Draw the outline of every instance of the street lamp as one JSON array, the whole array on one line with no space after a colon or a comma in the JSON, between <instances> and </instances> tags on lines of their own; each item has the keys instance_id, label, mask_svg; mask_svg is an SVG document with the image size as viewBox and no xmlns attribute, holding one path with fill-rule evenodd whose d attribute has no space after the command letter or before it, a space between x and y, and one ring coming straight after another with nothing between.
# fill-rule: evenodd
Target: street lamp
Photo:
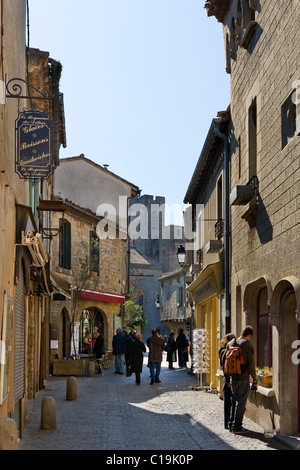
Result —
<instances>
[{"instance_id":1,"label":"street lamp","mask_svg":"<svg viewBox=\"0 0 300 470\"><path fill-rule=\"evenodd\" d=\"M181 267L185 266L186 252L184 247L181 243L178 247L177 252L178 263L179 263Z\"/></svg>"}]
</instances>

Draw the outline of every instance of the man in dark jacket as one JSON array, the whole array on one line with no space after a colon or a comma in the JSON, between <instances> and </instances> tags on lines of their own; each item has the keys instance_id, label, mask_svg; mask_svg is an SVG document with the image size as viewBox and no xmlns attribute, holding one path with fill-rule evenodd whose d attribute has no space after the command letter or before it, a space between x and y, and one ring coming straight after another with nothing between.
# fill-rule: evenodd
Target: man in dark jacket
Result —
<instances>
[{"instance_id":1,"label":"man in dark jacket","mask_svg":"<svg viewBox=\"0 0 300 470\"><path fill-rule=\"evenodd\" d=\"M241 375L234 374L231 378L232 398L231 411L229 423L229 428L233 433L242 434L250 432L242 426L243 419L246 408L246 405L249 392L249 380L252 375L254 387L257 388L256 365L255 367L254 349L250 340L253 335L253 329L251 326L247 326L242 332L242 334L239 338L235 339L228 343L227 349L236 341L239 346L241 347L244 363L241 367Z\"/></svg>"},{"instance_id":2,"label":"man in dark jacket","mask_svg":"<svg viewBox=\"0 0 300 470\"><path fill-rule=\"evenodd\" d=\"M186 337L183 331L183 329L179 329L178 331L178 335L176 341L176 347L178 350L178 357L179 367L186 368L186 364L185 349L186 351L189 345L189 342Z\"/></svg>"},{"instance_id":3,"label":"man in dark jacket","mask_svg":"<svg viewBox=\"0 0 300 470\"><path fill-rule=\"evenodd\" d=\"M118 328L112 342L113 354L115 357L115 373L119 374L123 374L124 367L125 355L127 351L127 341L125 335L122 334L122 329Z\"/></svg>"},{"instance_id":4,"label":"man in dark jacket","mask_svg":"<svg viewBox=\"0 0 300 470\"><path fill-rule=\"evenodd\" d=\"M152 332L152 336L147 340L147 345L149 349L149 360L151 379L150 385L161 382L159 378L160 376L162 357L162 352L165 346L163 338L159 336L157 330L153 328ZM156 369L156 374L155 372Z\"/></svg>"}]
</instances>

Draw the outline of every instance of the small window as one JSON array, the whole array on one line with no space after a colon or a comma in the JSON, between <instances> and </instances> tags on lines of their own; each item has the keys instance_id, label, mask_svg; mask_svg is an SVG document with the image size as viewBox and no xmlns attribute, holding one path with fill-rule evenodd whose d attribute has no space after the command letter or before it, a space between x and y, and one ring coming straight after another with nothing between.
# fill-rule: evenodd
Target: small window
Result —
<instances>
[{"instance_id":1,"label":"small window","mask_svg":"<svg viewBox=\"0 0 300 470\"><path fill-rule=\"evenodd\" d=\"M296 105L293 100L293 96L295 92L295 89L286 101L282 107L282 148L284 148L293 138L296 134Z\"/></svg>"},{"instance_id":2,"label":"small window","mask_svg":"<svg viewBox=\"0 0 300 470\"><path fill-rule=\"evenodd\" d=\"M66 269L71 269L71 225L68 221L64 219L60 219L60 228L61 228L59 236L59 266Z\"/></svg>"}]
</instances>

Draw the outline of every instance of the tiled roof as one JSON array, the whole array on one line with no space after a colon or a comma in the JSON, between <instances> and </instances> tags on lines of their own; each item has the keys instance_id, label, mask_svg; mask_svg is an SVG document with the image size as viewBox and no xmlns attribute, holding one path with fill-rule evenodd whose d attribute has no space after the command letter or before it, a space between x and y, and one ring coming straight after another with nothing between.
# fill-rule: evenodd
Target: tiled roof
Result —
<instances>
[{"instance_id":1,"label":"tiled roof","mask_svg":"<svg viewBox=\"0 0 300 470\"><path fill-rule=\"evenodd\" d=\"M150 267L151 266L160 266L160 263L156 260L155 259L148 256L143 253L135 247L131 247L130 252L130 260L131 264L141 265Z\"/></svg>"}]
</instances>

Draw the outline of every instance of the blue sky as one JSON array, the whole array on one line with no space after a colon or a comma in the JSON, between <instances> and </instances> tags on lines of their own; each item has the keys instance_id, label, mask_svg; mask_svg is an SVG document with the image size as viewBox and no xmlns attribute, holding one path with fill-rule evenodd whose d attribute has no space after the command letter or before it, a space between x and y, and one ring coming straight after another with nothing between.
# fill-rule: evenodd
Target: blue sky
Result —
<instances>
[{"instance_id":1,"label":"blue sky","mask_svg":"<svg viewBox=\"0 0 300 470\"><path fill-rule=\"evenodd\" d=\"M61 151L61 158L82 154L101 165L108 164L111 171L140 187L143 193L166 197L166 204L182 204L211 122L219 110L225 110L230 102L230 90L229 77L225 71L225 59L222 26L213 18L208 18L204 6L205 0L85 0L53 0L44 7L44 0L30 0L30 46L49 52L52 58L61 61L63 67L61 90L64 94L67 137L67 148Z\"/></svg>"}]
</instances>

